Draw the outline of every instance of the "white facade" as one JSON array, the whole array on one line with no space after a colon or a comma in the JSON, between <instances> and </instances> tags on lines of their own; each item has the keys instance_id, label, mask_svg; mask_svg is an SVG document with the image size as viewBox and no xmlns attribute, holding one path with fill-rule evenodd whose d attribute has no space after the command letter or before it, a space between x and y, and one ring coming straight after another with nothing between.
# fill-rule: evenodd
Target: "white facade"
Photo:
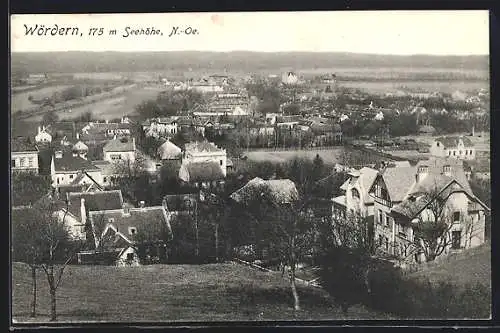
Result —
<instances>
[{"instance_id":1,"label":"white facade","mask_svg":"<svg viewBox=\"0 0 500 333\"><path fill-rule=\"evenodd\" d=\"M203 145L207 145L211 146L211 149L204 149L203 146L199 147L196 144L191 146L187 144L183 159L182 164L186 164L200 162L215 162L220 165L223 173L224 177L226 177L227 169L227 154L225 149L219 149L216 145L212 143L204 142Z\"/></svg>"},{"instance_id":2,"label":"white facade","mask_svg":"<svg viewBox=\"0 0 500 333\"><path fill-rule=\"evenodd\" d=\"M46 130L45 126L41 127L39 125L37 134L35 136L35 141L38 143L48 143L52 142L52 135L46 131Z\"/></svg>"},{"instance_id":3,"label":"white facade","mask_svg":"<svg viewBox=\"0 0 500 333\"><path fill-rule=\"evenodd\" d=\"M108 152L104 152L104 160L106 161L113 162L130 161L131 163L135 162L136 153L133 151L120 152L106 151Z\"/></svg>"},{"instance_id":4,"label":"white facade","mask_svg":"<svg viewBox=\"0 0 500 333\"><path fill-rule=\"evenodd\" d=\"M432 156L441 157L446 157L459 159L466 160L470 160L475 159L476 155L476 149L473 147L466 147L464 144L462 139L460 139L457 145L452 147L450 146L445 146L441 141L435 140L432 144L429 150Z\"/></svg>"},{"instance_id":5,"label":"white facade","mask_svg":"<svg viewBox=\"0 0 500 333\"><path fill-rule=\"evenodd\" d=\"M22 172L29 172L38 173L39 168L38 159L38 152L33 152L11 152L11 171Z\"/></svg>"}]
</instances>

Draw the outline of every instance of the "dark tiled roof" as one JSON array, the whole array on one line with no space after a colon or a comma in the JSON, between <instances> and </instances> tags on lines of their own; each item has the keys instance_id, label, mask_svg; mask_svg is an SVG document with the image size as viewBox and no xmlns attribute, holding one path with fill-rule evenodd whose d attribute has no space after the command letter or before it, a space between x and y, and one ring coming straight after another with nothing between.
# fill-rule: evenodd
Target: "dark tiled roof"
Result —
<instances>
[{"instance_id":1,"label":"dark tiled roof","mask_svg":"<svg viewBox=\"0 0 500 333\"><path fill-rule=\"evenodd\" d=\"M195 163L190 163L185 166L189 174L189 181L192 182L215 181L224 179L224 175L220 166L217 162L193 162Z\"/></svg>"},{"instance_id":2,"label":"dark tiled roof","mask_svg":"<svg viewBox=\"0 0 500 333\"><path fill-rule=\"evenodd\" d=\"M72 171L76 172L84 170L87 171L100 170L89 161L82 158L78 156L73 156L71 153L65 152L61 158L53 157L54 161L54 164L56 172L68 171Z\"/></svg>"},{"instance_id":3,"label":"dark tiled roof","mask_svg":"<svg viewBox=\"0 0 500 333\"><path fill-rule=\"evenodd\" d=\"M468 137L462 136L460 137L444 137L436 138L435 141L439 141L440 142L447 148L453 148L457 147L458 144L460 139L461 139L465 147L472 147L474 146L470 139Z\"/></svg>"},{"instance_id":4,"label":"dark tiled roof","mask_svg":"<svg viewBox=\"0 0 500 333\"><path fill-rule=\"evenodd\" d=\"M93 225L94 233L99 239L108 224L112 225L128 239L132 242L139 240L139 237L151 241L166 241L172 238L172 233L165 209L161 206L154 206L156 207L136 208L129 209L129 214L124 214L123 210L96 211L89 213L89 217ZM132 235L128 232L130 227L134 227L137 231L137 235Z\"/></svg>"},{"instance_id":5,"label":"dark tiled roof","mask_svg":"<svg viewBox=\"0 0 500 333\"><path fill-rule=\"evenodd\" d=\"M23 138L16 138L18 139L13 139L11 142L11 151L14 152L37 152L38 150L36 146L32 143L29 143L27 139Z\"/></svg>"},{"instance_id":6,"label":"dark tiled roof","mask_svg":"<svg viewBox=\"0 0 500 333\"><path fill-rule=\"evenodd\" d=\"M67 194L67 198L69 203L68 208L71 213L76 216L80 217L81 199L85 199L85 207L88 212L93 211L112 210L117 209L121 209L123 205L123 200L122 195L120 190L114 190L110 191L86 192L71 192Z\"/></svg>"},{"instance_id":7,"label":"dark tiled roof","mask_svg":"<svg viewBox=\"0 0 500 333\"><path fill-rule=\"evenodd\" d=\"M402 201L408 192L415 182L416 167L394 167L392 168L387 168L382 172L382 176L385 183L387 187L388 193L391 201L396 202Z\"/></svg>"},{"instance_id":8,"label":"dark tiled roof","mask_svg":"<svg viewBox=\"0 0 500 333\"><path fill-rule=\"evenodd\" d=\"M126 152L135 151L135 141L131 138L122 138L118 139L119 138L108 141L104 146L103 149L104 152Z\"/></svg>"}]
</instances>

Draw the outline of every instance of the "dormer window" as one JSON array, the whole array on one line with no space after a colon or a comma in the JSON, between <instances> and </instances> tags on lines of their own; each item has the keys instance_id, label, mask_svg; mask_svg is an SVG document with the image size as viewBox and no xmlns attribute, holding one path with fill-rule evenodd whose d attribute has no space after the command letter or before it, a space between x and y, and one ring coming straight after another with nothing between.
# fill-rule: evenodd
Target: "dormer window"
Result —
<instances>
[{"instance_id":1,"label":"dormer window","mask_svg":"<svg viewBox=\"0 0 500 333\"><path fill-rule=\"evenodd\" d=\"M114 221L114 218L108 218L108 223L114 223L115 219Z\"/></svg>"},{"instance_id":2,"label":"dormer window","mask_svg":"<svg viewBox=\"0 0 500 333\"><path fill-rule=\"evenodd\" d=\"M135 227L129 227L128 230L129 235L135 235L137 232L137 228Z\"/></svg>"},{"instance_id":3,"label":"dormer window","mask_svg":"<svg viewBox=\"0 0 500 333\"><path fill-rule=\"evenodd\" d=\"M446 174L451 173L451 167L450 165L446 165L444 166L443 167L443 172Z\"/></svg>"}]
</instances>

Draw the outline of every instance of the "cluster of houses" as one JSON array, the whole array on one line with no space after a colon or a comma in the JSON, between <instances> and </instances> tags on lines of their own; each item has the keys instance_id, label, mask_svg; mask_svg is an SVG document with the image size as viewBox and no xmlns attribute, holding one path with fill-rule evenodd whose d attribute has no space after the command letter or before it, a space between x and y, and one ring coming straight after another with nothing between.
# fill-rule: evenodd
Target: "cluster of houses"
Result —
<instances>
[{"instance_id":1,"label":"cluster of houses","mask_svg":"<svg viewBox=\"0 0 500 333\"><path fill-rule=\"evenodd\" d=\"M419 161L415 166L408 163L387 163L380 168L364 167L358 170L353 169L348 172L348 178L340 188L343 194L332 199L333 220L359 216L366 220L377 251L394 257L405 263L422 262L426 260L425 255L415 243L418 239L416 234L421 222L432 219L435 211L439 211L441 221L445 222L450 226L445 239L446 249L442 255L458 250L475 247L485 242L485 217L491 210L472 193L462 160L451 158L433 157L427 160ZM439 200L441 207L435 207L435 200Z\"/></svg>"},{"instance_id":2,"label":"cluster of houses","mask_svg":"<svg viewBox=\"0 0 500 333\"><path fill-rule=\"evenodd\" d=\"M340 122L346 121L351 113L336 114L334 109L329 116L310 113L306 116L269 113L262 117L250 117L248 94L244 91L230 91L231 81L227 75L212 75L199 81L177 82L162 81L165 85L177 90L195 90L213 95L208 104L195 108L190 116L157 117L148 119L140 124L145 136L164 140L154 156L147 156L137 145L135 127L127 116L116 122L90 122L77 129L74 123L59 122L49 126L39 126L32 139L20 138L11 141L11 172L29 172L50 175L53 191L49 196L58 202L57 218L65 220L74 238L85 239L88 247L78 255L78 263L95 264L138 265L141 257L146 257L148 262L168 262L168 244L175 236L170 225L172 217L191 209L204 191L223 188L228 174L234 166L225 149L207 140L208 134L239 133L244 132L231 117L248 119L244 131L249 141L258 138L271 138L272 145L286 134L300 139L307 135L313 136L312 145L339 144L344 140ZM425 260L424 253L418 251L415 242L419 222L431 214L429 194L443 202L443 216L450 224L448 252L477 246L485 242L485 219L490 209L476 197L469 184L471 176L489 178L489 166L475 164L477 153L471 141L468 137L441 137L435 139L429 151L432 157L413 165L408 162L386 163L379 166L369 165L355 169L343 166L341 171L348 171L348 178L340 188L342 195L326 199L327 213L333 220L359 216L365 219L378 251L405 261L420 262ZM116 189L116 180L123 176L124 168L136 167L139 160L141 169L157 176L159 166L168 161L176 161L179 180L197 190L195 194L166 196L160 206L147 206L144 201L131 203L124 200L121 190ZM235 202L240 202L256 188L268 188L279 203L290 202L299 196L295 184L290 179L267 179L255 178L229 196ZM321 99L335 94L337 78L334 73L315 78L314 82L321 90ZM206 139L178 147L171 140L178 132L193 131ZM305 81L293 72L285 72L281 78L282 86L292 92ZM364 116L382 122L388 110L375 107L373 103L362 110ZM304 94L298 99L302 103L308 104L313 99ZM420 114L426 114L422 109L414 109Z\"/></svg>"}]
</instances>

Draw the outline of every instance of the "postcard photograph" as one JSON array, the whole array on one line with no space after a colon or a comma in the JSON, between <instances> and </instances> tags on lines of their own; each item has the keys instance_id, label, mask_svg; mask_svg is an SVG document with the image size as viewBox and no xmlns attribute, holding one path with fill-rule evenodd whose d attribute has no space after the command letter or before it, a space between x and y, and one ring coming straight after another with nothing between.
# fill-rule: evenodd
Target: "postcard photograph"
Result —
<instances>
[{"instance_id":1,"label":"postcard photograph","mask_svg":"<svg viewBox=\"0 0 500 333\"><path fill-rule=\"evenodd\" d=\"M90 323L177 323L356 320L461 319L491 319L491 219L489 11L455 11L364 11L89 14L26 14L10 16L10 35L11 319L13 324Z\"/></svg>"}]
</instances>

